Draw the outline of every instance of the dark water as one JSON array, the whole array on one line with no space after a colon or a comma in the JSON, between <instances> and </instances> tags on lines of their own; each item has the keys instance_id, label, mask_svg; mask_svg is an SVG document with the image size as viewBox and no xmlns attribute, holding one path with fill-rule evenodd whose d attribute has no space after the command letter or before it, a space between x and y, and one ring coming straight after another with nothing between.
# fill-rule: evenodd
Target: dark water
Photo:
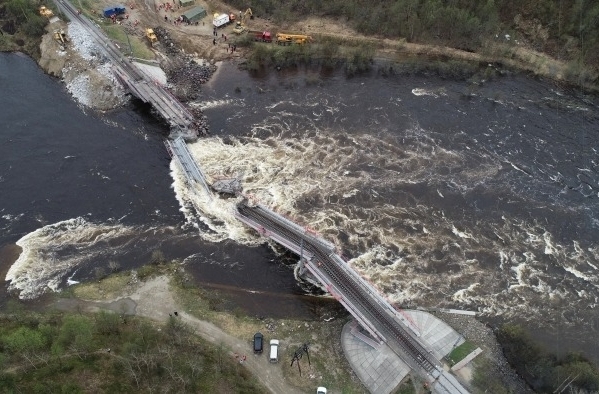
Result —
<instances>
[{"instance_id":1,"label":"dark water","mask_svg":"<svg viewBox=\"0 0 599 394\"><path fill-rule=\"evenodd\" d=\"M237 288L269 293L270 302L252 301L252 293L243 298L251 300L245 309L256 315L266 315L312 317L321 315L313 310L320 301L303 299L292 273L271 250L265 247L254 248L230 243L211 244L202 240L192 226L187 225L171 187L170 158L163 145L166 127L151 117L146 109L133 106L101 115L79 107L68 94L60 81L47 76L27 57L17 54L0 54L0 214L0 254L1 270L4 276L20 252L14 243L21 239L23 266L19 276L33 278L23 281L24 293L32 297L47 289L65 287L67 278L78 281L95 278L99 266L106 272L108 261L116 261L121 268L136 268L148 262L153 251L159 249L169 258L186 260L190 271L198 281ZM276 304L276 294L285 296L287 308L282 311Z\"/></svg>"},{"instance_id":2,"label":"dark water","mask_svg":"<svg viewBox=\"0 0 599 394\"><path fill-rule=\"evenodd\" d=\"M269 74L255 79L227 65L205 91L206 97L197 103L208 114L215 137L198 142L195 153L208 173L241 174L248 194L320 232L338 245L354 266L396 302L405 306L445 306L479 311L483 317L494 322L521 321L556 351L580 350L599 361L598 342L599 230L599 115L597 99L575 89L567 90L550 82L514 75L480 83L444 80L432 77L371 75L347 79L342 75L322 75L316 70Z\"/></svg>"},{"instance_id":3,"label":"dark water","mask_svg":"<svg viewBox=\"0 0 599 394\"><path fill-rule=\"evenodd\" d=\"M334 241L354 266L392 300L403 306L442 306L475 310L491 321L521 321L557 351L580 350L599 361L598 333L599 265L599 163L599 113L596 99L575 90L564 90L548 82L513 75L480 84L429 77L372 75L348 79L339 74L325 75L311 70L252 77L230 65L224 65L197 103L208 115L213 135L189 147L208 174L241 176L245 192ZM226 241L210 242L185 221L175 194L186 204L192 201L170 175L169 159L162 145L163 127L133 107L98 117L81 111L65 93L60 83L43 75L33 63L16 55L1 55L0 64L1 88L30 99L0 99L10 121L0 136L1 242L8 256L17 240L31 253L27 261L42 261L42 280L25 283L36 289L47 285L53 277L60 288L74 271L74 280L93 277L96 262L116 259L124 267L143 264L157 247L170 257L187 260L196 280L214 289L228 290L235 302L259 314L270 306L314 316L319 308L305 303L292 275L293 258L257 244L255 235L227 221L227 202L206 206L206 223ZM23 87L12 80L25 74L30 76Z\"/></svg>"}]
</instances>

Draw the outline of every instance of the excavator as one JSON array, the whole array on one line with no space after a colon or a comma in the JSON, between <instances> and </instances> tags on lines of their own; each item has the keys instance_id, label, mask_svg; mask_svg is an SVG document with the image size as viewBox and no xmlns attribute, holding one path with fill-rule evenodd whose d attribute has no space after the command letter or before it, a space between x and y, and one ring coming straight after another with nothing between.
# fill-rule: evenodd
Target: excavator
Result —
<instances>
[{"instance_id":1,"label":"excavator","mask_svg":"<svg viewBox=\"0 0 599 394\"><path fill-rule=\"evenodd\" d=\"M54 30L53 34L53 38L57 41L59 45L61 50L63 51L66 49L66 45L69 40L64 30L60 29L61 30Z\"/></svg>"},{"instance_id":2,"label":"excavator","mask_svg":"<svg viewBox=\"0 0 599 394\"><path fill-rule=\"evenodd\" d=\"M312 37L307 35L294 34L280 33L276 33L276 43L279 45L285 45L298 44L302 45L312 41Z\"/></svg>"},{"instance_id":3,"label":"excavator","mask_svg":"<svg viewBox=\"0 0 599 394\"><path fill-rule=\"evenodd\" d=\"M54 16L53 11L45 6L41 6L39 10L40 15L44 17L51 18Z\"/></svg>"},{"instance_id":4,"label":"excavator","mask_svg":"<svg viewBox=\"0 0 599 394\"><path fill-rule=\"evenodd\" d=\"M151 46L154 46L158 41L158 39L156 35L153 30L154 29L148 28L146 28L145 31L146 38L147 38Z\"/></svg>"},{"instance_id":5,"label":"excavator","mask_svg":"<svg viewBox=\"0 0 599 394\"><path fill-rule=\"evenodd\" d=\"M235 28L233 30L234 33L239 35L248 30L247 29L245 25L248 15L252 20L253 18L253 14L251 8L248 8L242 15L240 10L240 19L236 24Z\"/></svg>"}]
</instances>

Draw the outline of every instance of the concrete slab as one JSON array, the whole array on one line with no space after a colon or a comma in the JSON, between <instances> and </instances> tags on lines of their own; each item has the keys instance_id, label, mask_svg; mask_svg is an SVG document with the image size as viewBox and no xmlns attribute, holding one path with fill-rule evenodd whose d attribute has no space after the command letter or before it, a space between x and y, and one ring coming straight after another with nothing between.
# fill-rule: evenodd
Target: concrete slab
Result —
<instances>
[{"instance_id":1,"label":"concrete slab","mask_svg":"<svg viewBox=\"0 0 599 394\"><path fill-rule=\"evenodd\" d=\"M449 354L453 349L461 344L465 341L464 337L447 324L440 319L433 315L424 311L416 310L404 310L403 312L410 321L412 325L419 332L421 340L426 343L438 360Z\"/></svg>"},{"instance_id":2,"label":"concrete slab","mask_svg":"<svg viewBox=\"0 0 599 394\"><path fill-rule=\"evenodd\" d=\"M357 323L355 320L346 324L342 330L341 339L342 347L348 361L356 374L371 394L388 394L393 392L410 371L409 366L400 359L387 345L383 344L373 347L374 342L363 341L359 335L355 335L351 330L356 330Z\"/></svg>"},{"instance_id":3,"label":"concrete slab","mask_svg":"<svg viewBox=\"0 0 599 394\"><path fill-rule=\"evenodd\" d=\"M352 368L369 392L375 394L387 394L393 392L410 371L410 367L394 352L385 344L379 344L367 338L355 320L345 325L342 331L341 338L342 347L345 355ZM401 314L436 358L440 360L465 341L463 337L446 323L427 312L416 310L401 310Z\"/></svg>"},{"instance_id":4,"label":"concrete slab","mask_svg":"<svg viewBox=\"0 0 599 394\"><path fill-rule=\"evenodd\" d=\"M132 62L138 69L152 80L163 86L165 86L167 82L167 78L165 72L158 66L154 66L146 64L139 62Z\"/></svg>"}]
</instances>

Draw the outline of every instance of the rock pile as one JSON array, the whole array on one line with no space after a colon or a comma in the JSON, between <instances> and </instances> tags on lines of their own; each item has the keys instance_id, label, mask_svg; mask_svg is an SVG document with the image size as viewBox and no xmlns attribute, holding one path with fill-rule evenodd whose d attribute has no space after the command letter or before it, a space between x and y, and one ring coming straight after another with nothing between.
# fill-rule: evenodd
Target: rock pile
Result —
<instances>
[{"instance_id":1,"label":"rock pile","mask_svg":"<svg viewBox=\"0 0 599 394\"><path fill-rule=\"evenodd\" d=\"M161 45L161 51L168 56L168 61L162 65L167 77L168 87L175 97L183 102L198 99L201 85L207 82L216 70L216 66L206 63L198 64L193 57L184 53L172 39L167 30L161 27L155 27L154 31ZM206 135L208 132L207 118L197 106L192 108L188 108L197 120L194 127L200 135Z\"/></svg>"},{"instance_id":2,"label":"rock pile","mask_svg":"<svg viewBox=\"0 0 599 394\"><path fill-rule=\"evenodd\" d=\"M200 91L201 85L207 82L217 68L209 64L200 65L189 56L179 56L167 66L165 70L170 87L174 95L178 98L185 101L197 99Z\"/></svg>"},{"instance_id":3,"label":"rock pile","mask_svg":"<svg viewBox=\"0 0 599 394\"><path fill-rule=\"evenodd\" d=\"M153 29L155 33L162 48L161 48L166 54L171 56L175 56L181 53L180 48L174 43L169 34L167 30L161 27L157 27Z\"/></svg>"}]
</instances>

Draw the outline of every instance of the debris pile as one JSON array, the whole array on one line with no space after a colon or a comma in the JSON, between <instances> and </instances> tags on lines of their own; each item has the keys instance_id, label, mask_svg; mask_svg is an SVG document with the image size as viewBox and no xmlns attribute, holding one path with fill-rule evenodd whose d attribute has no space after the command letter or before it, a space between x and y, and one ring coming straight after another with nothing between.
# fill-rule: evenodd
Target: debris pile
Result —
<instances>
[{"instance_id":1,"label":"debris pile","mask_svg":"<svg viewBox=\"0 0 599 394\"><path fill-rule=\"evenodd\" d=\"M173 41L170 37L168 31L161 27L155 27L153 30L157 37L159 42L161 43L162 49L168 55L173 56L178 55L182 52L177 45Z\"/></svg>"},{"instance_id":2,"label":"debris pile","mask_svg":"<svg viewBox=\"0 0 599 394\"><path fill-rule=\"evenodd\" d=\"M181 55L167 66L165 70L170 89L176 97L184 101L193 100L197 99L200 91L201 85L207 82L215 71L217 66L206 64L200 65L190 56L185 56Z\"/></svg>"}]
</instances>

